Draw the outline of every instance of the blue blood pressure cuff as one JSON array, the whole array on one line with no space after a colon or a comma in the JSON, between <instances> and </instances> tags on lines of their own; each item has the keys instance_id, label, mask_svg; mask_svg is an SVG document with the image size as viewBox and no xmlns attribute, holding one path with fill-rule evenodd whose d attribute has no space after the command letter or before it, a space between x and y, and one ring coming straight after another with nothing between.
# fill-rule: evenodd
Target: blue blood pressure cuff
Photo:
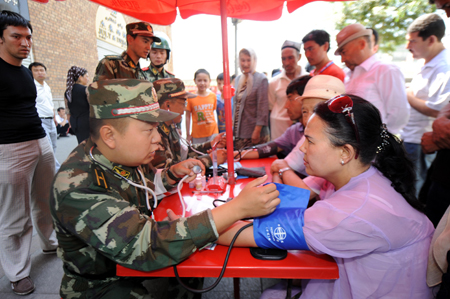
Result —
<instances>
[{"instance_id":1,"label":"blue blood pressure cuff","mask_svg":"<svg viewBox=\"0 0 450 299\"><path fill-rule=\"evenodd\" d=\"M274 248L289 250L309 250L305 240L303 232L304 218L304 213L307 207L309 201L310 191L305 189L276 183L275 184L280 194L279 197L281 201L273 213L262 217L255 218L253 224L253 232L255 241L258 246L265 249Z\"/></svg>"}]
</instances>

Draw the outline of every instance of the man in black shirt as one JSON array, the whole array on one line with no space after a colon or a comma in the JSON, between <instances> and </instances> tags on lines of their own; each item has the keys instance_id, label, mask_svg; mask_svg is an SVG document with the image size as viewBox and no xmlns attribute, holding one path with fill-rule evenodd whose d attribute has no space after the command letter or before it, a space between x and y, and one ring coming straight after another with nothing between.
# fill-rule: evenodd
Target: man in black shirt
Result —
<instances>
[{"instance_id":1,"label":"man in black shirt","mask_svg":"<svg viewBox=\"0 0 450 299\"><path fill-rule=\"evenodd\" d=\"M29 276L31 267L30 250L33 230L31 214L36 227L43 253L55 253L58 245L53 228L49 207L49 194L55 168L55 160L51 146L47 138L36 109L36 87L30 70L22 66L22 60L28 57L32 43L32 28L30 23L19 14L4 10L0 14L0 175L0 260L6 275L11 282L13 292L19 295L25 295L34 291L35 287L33 282Z\"/></svg>"}]
</instances>

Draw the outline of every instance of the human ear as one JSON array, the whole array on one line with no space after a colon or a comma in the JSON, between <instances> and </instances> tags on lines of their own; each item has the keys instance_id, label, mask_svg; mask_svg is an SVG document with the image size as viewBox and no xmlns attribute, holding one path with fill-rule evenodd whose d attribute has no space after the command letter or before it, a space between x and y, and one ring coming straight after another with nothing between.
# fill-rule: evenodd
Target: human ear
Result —
<instances>
[{"instance_id":1,"label":"human ear","mask_svg":"<svg viewBox=\"0 0 450 299\"><path fill-rule=\"evenodd\" d=\"M117 148L116 147L116 143L115 136L118 132L110 125L108 124L102 126L99 131L100 138L103 142L106 145L111 149Z\"/></svg>"},{"instance_id":2,"label":"human ear","mask_svg":"<svg viewBox=\"0 0 450 299\"><path fill-rule=\"evenodd\" d=\"M345 164L349 162L355 157L356 153L356 151L354 147L349 144L346 144L341 147L341 154L340 152L341 159Z\"/></svg>"}]
</instances>

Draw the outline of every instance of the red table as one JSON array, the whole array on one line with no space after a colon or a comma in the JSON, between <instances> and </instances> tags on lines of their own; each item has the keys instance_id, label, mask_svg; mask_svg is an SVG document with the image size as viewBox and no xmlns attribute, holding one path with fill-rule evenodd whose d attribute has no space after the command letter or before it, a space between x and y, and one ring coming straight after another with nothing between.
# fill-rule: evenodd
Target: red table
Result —
<instances>
[{"instance_id":1,"label":"red table","mask_svg":"<svg viewBox=\"0 0 450 299\"><path fill-rule=\"evenodd\" d=\"M248 248L233 248L223 277L250 277L296 279L339 279L338 267L333 258L326 255L318 255L308 251L290 251L285 259L277 261L258 260L252 257ZM222 268L228 246L217 245L214 250L203 250L195 253L177 266L179 277L218 277ZM251 179L241 179L236 181L236 186L227 186L227 190L223 194L203 195L194 195L188 184L184 184L182 192L186 205L186 217L209 208L213 208L212 201L216 199L225 199L236 196ZM154 277L174 277L173 267L169 267L149 272L134 270L117 265L117 276ZM160 220L166 217L166 211L169 207L177 214L181 214L182 210L178 194L174 194L163 199L155 211L155 219ZM271 181L270 166L275 158L266 158L255 160L242 160L241 164L245 167L256 167L265 166L269 177L268 181Z\"/></svg>"}]
</instances>

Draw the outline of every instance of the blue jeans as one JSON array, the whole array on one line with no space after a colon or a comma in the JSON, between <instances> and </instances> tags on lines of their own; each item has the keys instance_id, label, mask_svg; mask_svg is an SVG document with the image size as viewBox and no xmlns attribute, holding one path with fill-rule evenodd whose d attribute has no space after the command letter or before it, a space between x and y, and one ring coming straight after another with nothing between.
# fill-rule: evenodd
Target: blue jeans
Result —
<instances>
[{"instance_id":1,"label":"blue jeans","mask_svg":"<svg viewBox=\"0 0 450 299\"><path fill-rule=\"evenodd\" d=\"M404 142L404 146L406 150L408 156L414 164L416 171L416 196L417 196L426 178L428 168L432 165L431 164L436 157L436 153L430 154L425 154L423 153L421 145L419 144Z\"/></svg>"}]
</instances>

